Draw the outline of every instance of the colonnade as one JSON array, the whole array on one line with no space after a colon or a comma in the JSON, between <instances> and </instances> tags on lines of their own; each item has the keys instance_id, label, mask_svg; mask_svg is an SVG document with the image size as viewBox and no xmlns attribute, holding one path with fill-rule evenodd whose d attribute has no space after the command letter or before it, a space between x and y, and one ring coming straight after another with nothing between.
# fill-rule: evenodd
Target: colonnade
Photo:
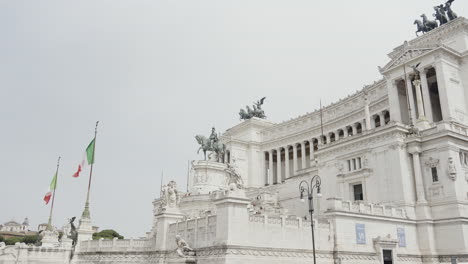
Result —
<instances>
[{"instance_id":1,"label":"colonnade","mask_svg":"<svg viewBox=\"0 0 468 264\"><path fill-rule=\"evenodd\" d=\"M366 125L367 120L363 120L333 131L330 131L322 136L316 137L273 149L268 150L264 152L265 156L265 181L266 185L276 184L284 182L287 179L295 175L299 172L315 165L315 153L321 145L324 145L332 143L348 137L361 134L364 128L369 126L369 129L386 125L390 120L390 115L388 110L385 110L367 118L368 122L372 125Z\"/></svg>"}]
</instances>

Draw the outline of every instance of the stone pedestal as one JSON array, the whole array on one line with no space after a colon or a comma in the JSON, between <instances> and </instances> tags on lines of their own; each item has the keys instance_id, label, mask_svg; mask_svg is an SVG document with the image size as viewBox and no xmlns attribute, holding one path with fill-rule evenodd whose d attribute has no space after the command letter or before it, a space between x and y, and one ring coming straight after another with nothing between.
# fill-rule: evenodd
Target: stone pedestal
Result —
<instances>
[{"instance_id":1,"label":"stone pedestal","mask_svg":"<svg viewBox=\"0 0 468 264\"><path fill-rule=\"evenodd\" d=\"M59 245L58 236L59 236L58 232L54 230L52 231L45 230L43 233L44 234L41 240L42 244L42 247L58 247Z\"/></svg>"},{"instance_id":2,"label":"stone pedestal","mask_svg":"<svg viewBox=\"0 0 468 264\"><path fill-rule=\"evenodd\" d=\"M87 217L82 217L80 220L78 229L77 230L78 236L77 241L78 243L82 241L91 240L92 240L92 236L94 232L92 228L92 226L91 219Z\"/></svg>"},{"instance_id":3,"label":"stone pedestal","mask_svg":"<svg viewBox=\"0 0 468 264\"><path fill-rule=\"evenodd\" d=\"M156 238L155 249L158 250L174 250L175 246L171 248L172 243L169 243L171 239L175 242L175 237L171 238L167 237L169 230L169 225L181 220L184 216L178 208L165 208L155 216L156 220L156 224L155 233ZM179 263L185 263L184 261Z\"/></svg>"},{"instance_id":4,"label":"stone pedestal","mask_svg":"<svg viewBox=\"0 0 468 264\"><path fill-rule=\"evenodd\" d=\"M249 223L249 216L247 207L251 200L246 197L244 190L234 190L232 191L227 191L224 195L219 197L214 202L216 206L217 212L216 239L216 244L225 245L245 245L245 229Z\"/></svg>"},{"instance_id":5,"label":"stone pedestal","mask_svg":"<svg viewBox=\"0 0 468 264\"><path fill-rule=\"evenodd\" d=\"M198 194L207 194L214 191L227 188L227 174L224 170L227 168L226 164L221 163L212 161L195 161L193 164L193 168L194 172L192 176L192 186L190 186L190 192Z\"/></svg>"},{"instance_id":6,"label":"stone pedestal","mask_svg":"<svg viewBox=\"0 0 468 264\"><path fill-rule=\"evenodd\" d=\"M71 239L67 237L65 237L66 235L64 234L60 241L60 247L61 247L65 249L71 249L73 244L73 243L72 239Z\"/></svg>"}]
</instances>

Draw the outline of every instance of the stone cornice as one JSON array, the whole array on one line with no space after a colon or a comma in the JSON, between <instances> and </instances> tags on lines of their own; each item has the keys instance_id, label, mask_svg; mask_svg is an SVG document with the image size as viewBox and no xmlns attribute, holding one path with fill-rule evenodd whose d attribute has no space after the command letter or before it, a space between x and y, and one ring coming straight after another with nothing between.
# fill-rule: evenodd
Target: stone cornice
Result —
<instances>
[{"instance_id":1,"label":"stone cornice","mask_svg":"<svg viewBox=\"0 0 468 264\"><path fill-rule=\"evenodd\" d=\"M276 124L272 122L264 119L255 118L255 117L248 120L246 120L237 125L226 130L223 134L223 136L227 136L228 137L233 135L240 131L242 131L249 127L257 128L262 130Z\"/></svg>"}]
</instances>

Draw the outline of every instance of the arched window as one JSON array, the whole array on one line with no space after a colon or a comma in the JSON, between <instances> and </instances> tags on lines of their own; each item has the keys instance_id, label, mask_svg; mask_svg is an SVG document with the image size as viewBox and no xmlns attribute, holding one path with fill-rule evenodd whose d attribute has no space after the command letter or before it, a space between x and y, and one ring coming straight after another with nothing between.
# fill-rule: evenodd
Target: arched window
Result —
<instances>
[{"instance_id":1,"label":"arched window","mask_svg":"<svg viewBox=\"0 0 468 264\"><path fill-rule=\"evenodd\" d=\"M356 126L357 130L356 128L357 132L357 134L363 133L362 132L362 127L361 123L358 123Z\"/></svg>"},{"instance_id":2,"label":"arched window","mask_svg":"<svg viewBox=\"0 0 468 264\"><path fill-rule=\"evenodd\" d=\"M380 117L379 115L375 115L374 117L374 121L375 125L376 128L381 126L381 122Z\"/></svg>"},{"instance_id":3,"label":"arched window","mask_svg":"<svg viewBox=\"0 0 468 264\"><path fill-rule=\"evenodd\" d=\"M384 123L387 124L390 122L390 112L389 111L385 111L384 118L385 118Z\"/></svg>"}]
</instances>

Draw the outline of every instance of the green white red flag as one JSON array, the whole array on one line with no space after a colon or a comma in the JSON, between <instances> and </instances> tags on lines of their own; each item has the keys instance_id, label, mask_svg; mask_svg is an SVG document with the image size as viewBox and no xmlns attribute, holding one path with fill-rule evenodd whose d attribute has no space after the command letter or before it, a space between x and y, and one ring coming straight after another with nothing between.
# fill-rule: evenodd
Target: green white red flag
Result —
<instances>
[{"instance_id":1,"label":"green white red flag","mask_svg":"<svg viewBox=\"0 0 468 264\"><path fill-rule=\"evenodd\" d=\"M46 205L48 204L52 196L53 191L56 189L57 177L57 172L56 172L51 182L49 187L49 191L46 194L43 199L45 201Z\"/></svg>"},{"instance_id":2,"label":"green white red flag","mask_svg":"<svg viewBox=\"0 0 468 264\"><path fill-rule=\"evenodd\" d=\"M88 165L90 165L94 163L94 155L95 139L93 139L88 145L85 151L85 154L82 161L78 166L78 168L77 170L72 176L76 178L77 176L78 178L80 174L87 162ZM86 163L85 161L86 158Z\"/></svg>"}]
</instances>

